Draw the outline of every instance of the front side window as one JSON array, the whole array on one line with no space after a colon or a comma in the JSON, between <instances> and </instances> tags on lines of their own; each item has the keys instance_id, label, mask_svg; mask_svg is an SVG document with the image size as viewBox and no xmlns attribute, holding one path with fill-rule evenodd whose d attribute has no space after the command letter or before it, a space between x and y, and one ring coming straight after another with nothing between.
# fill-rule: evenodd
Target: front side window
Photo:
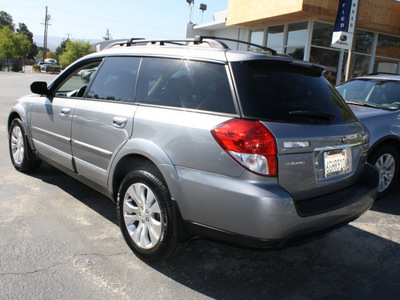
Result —
<instances>
[{"instance_id":1,"label":"front side window","mask_svg":"<svg viewBox=\"0 0 400 300\"><path fill-rule=\"evenodd\" d=\"M236 113L236 112L225 66L221 64L192 61L173 59L149 58L143 58L138 81L137 102L159 105L228 113Z\"/></svg>"},{"instance_id":2,"label":"front side window","mask_svg":"<svg viewBox=\"0 0 400 300\"><path fill-rule=\"evenodd\" d=\"M136 79L140 62L140 58L136 57L110 57L104 62L87 94L87 98L129 102L134 102Z\"/></svg>"},{"instance_id":3,"label":"front side window","mask_svg":"<svg viewBox=\"0 0 400 300\"><path fill-rule=\"evenodd\" d=\"M83 96L90 81L91 81L101 62L102 61L94 61L96 62L91 62L82 66L75 70L69 75L67 79L62 82L55 91L55 97L77 97L79 98Z\"/></svg>"}]
</instances>

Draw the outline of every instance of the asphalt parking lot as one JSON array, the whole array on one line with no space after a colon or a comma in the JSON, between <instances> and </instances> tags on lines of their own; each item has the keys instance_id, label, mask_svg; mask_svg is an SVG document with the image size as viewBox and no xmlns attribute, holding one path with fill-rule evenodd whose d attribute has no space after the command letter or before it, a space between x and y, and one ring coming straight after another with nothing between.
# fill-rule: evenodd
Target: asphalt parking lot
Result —
<instances>
[{"instance_id":1,"label":"asphalt parking lot","mask_svg":"<svg viewBox=\"0 0 400 300\"><path fill-rule=\"evenodd\" d=\"M28 175L16 172L9 161L6 126L8 113L14 101L22 95L30 93L29 86L33 80L51 81L55 75L33 73L28 68L25 73L14 73L0 72L0 291L0 299L245 299L398 299L400 292L400 182L393 192L379 201L362 217L346 226L322 238L300 246L277 251L259 251L234 247L203 240L193 241L181 256L162 263L146 264L135 257L125 243L119 231L114 204L110 200L48 165L44 164L35 172Z\"/></svg>"}]
</instances>

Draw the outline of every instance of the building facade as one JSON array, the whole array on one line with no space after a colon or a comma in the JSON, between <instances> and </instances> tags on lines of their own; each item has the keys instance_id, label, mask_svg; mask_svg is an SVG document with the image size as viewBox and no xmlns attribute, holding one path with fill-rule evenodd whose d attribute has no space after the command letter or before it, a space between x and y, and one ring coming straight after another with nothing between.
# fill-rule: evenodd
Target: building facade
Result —
<instances>
[{"instance_id":1,"label":"building facade","mask_svg":"<svg viewBox=\"0 0 400 300\"><path fill-rule=\"evenodd\" d=\"M216 14L213 22L200 25L188 24L187 37L192 37L199 34L219 36L245 40L272 48L280 52L296 58L318 63L326 66L326 76L331 83L336 84L342 82L345 78L345 71L350 51L332 47L331 43L334 25L338 8L338 0L228 0L227 11ZM393 0L359 0L359 11L356 26L355 39L349 70L349 78L375 72L384 72L400 74L400 2ZM241 46L229 43L230 47L241 50Z\"/></svg>"}]
</instances>

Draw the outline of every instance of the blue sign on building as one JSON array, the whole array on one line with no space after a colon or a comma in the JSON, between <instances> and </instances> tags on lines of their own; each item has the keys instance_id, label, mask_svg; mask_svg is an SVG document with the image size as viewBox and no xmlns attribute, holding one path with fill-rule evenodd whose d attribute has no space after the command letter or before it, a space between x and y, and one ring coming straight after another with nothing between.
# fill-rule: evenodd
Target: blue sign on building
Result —
<instances>
[{"instance_id":1,"label":"blue sign on building","mask_svg":"<svg viewBox=\"0 0 400 300\"><path fill-rule=\"evenodd\" d=\"M350 49L352 46L353 36L355 27L357 11L358 7L358 0L339 0L338 12L334 28L334 32L332 38L332 47L335 47L343 49Z\"/></svg>"}]
</instances>

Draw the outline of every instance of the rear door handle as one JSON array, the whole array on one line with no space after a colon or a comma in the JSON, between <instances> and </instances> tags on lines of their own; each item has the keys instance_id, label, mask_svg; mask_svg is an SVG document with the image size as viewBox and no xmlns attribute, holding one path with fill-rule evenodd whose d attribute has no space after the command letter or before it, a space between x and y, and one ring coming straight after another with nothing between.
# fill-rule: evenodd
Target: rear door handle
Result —
<instances>
[{"instance_id":1,"label":"rear door handle","mask_svg":"<svg viewBox=\"0 0 400 300\"><path fill-rule=\"evenodd\" d=\"M66 117L69 116L69 115L71 111L71 109L69 108L62 108L61 111L61 115Z\"/></svg>"},{"instance_id":2,"label":"rear door handle","mask_svg":"<svg viewBox=\"0 0 400 300\"><path fill-rule=\"evenodd\" d=\"M128 119L123 117L114 117L113 120L113 126L119 128L124 128L126 126Z\"/></svg>"}]
</instances>

